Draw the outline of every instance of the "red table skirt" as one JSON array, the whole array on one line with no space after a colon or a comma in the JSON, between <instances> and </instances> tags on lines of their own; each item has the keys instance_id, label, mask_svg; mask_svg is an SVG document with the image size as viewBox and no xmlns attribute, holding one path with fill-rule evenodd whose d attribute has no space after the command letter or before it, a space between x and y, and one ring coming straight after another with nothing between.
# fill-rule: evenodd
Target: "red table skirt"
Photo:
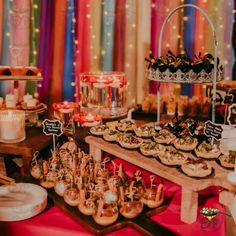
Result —
<instances>
[{"instance_id":1,"label":"red table skirt","mask_svg":"<svg viewBox=\"0 0 236 236\"><path fill-rule=\"evenodd\" d=\"M175 232L177 235L190 236L194 235L201 236L222 236L226 235L226 216L222 214L217 214L215 222L209 222L208 227L202 227L204 226L201 222L203 217L200 212L202 207L216 208L223 213L225 209L218 201L218 196L219 188L213 187L200 192L199 199L199 203L198 216L196 222L192 224L181 223L180 215L181 187L166 180L159 177L157 177L159 181L163 182L165 187L164 188L165 196L170 203L164 211L152 217L153 220ZM92 235L92 233L73 219L68 216L61 210L57 207L53 206L47 208L44 212L37 216L23 221L15 222L0 222L0 235L7 236L19 236L23 235L32 236L50 236L57 235L55 236ZM127 227L125 228L109 234L110 236L129 235L136 236L143 235L131 228ZM117 158L114 159L117 164L123 163L125 167L125 171L128 176L132 176L137 168L131 164ZM147 180L151 174L144 170L139 169L142 171L143 177Z\"/></svg>"}]
</instances>

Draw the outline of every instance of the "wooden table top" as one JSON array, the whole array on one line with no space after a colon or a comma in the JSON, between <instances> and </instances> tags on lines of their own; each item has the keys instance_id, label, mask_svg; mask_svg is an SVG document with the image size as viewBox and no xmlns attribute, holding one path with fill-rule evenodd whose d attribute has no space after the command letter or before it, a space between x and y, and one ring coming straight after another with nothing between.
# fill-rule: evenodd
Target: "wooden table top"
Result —
<instances>
[{"instance_id":1,"label":"wooden table top","mask_svg":"<svg viewBox=\"0 0 236 236\"><path fill-rule=\"evenodd\" d=\"M192 178L184 174L178 168L172 167L167 166L161 163L154 158L148 158L144 156L137 151L132 150L128 150L121 148L118 144L114 143L109 143L101 138L91 136L86 137L86 142L91 145L99 149L125 160L157 175L173 182L177 184L193 191L199 191L211 186L220 186L231 191L236 192L236 187L227 180L227 176L230 171L225 169L217 164L214 160L208 160L214 169L214 173L210 176L206 178Z\"/></svg>"},{"instance_id":2,"label":"wooden table top","mask_svg":"<svg viewBox=\"0 0 236 236\"><path fill-rule=\"evenodd\" d=\"M1 143L0 141L0 153L6 154L19 155L32 156L35 151L39 151L45 148L52 142L52 138L51 136L47 136L43 133L42 128L36 127L29 127L31 128L26 128L26 138L24 141L17 143Z\"/></svg>"}]
</instances>

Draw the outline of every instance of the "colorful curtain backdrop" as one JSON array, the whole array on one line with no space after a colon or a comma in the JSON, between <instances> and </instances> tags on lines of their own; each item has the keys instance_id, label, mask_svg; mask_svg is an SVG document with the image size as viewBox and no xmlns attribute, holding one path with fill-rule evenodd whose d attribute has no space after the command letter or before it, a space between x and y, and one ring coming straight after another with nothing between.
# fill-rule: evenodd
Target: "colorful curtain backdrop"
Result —
<instances>
[{"instance_id":1,"label":"colorful curtain backdrop","mask_svg":"<svg viewBox=\"0 0 236 236\"><path fill-rule=\"evenodd\" d=\"M232 71L235 60L233 48L236 48L233 32L233 23L235 15L235 2L231 0L136 0L49 0L18 0L6 1L0 0L0 65L21 66L30 65L42 68L43 81L39 83L31 82L23 82L19 84L20 89L16 91L13 82L0 81L0 96L4 96L8 93L12 92L18 93L20 100L25 92L29 92L48 105L65 100L74 100L79 101L79 77L82 72L93 71L125 71L129 85L127 94L129 107L141 102L147 93L156 93L156 83L145 80L145 69L146 65L144 60L151 52L154 56L165 55L169 49L174 53L186 53L192 57L200 52L203 54L207 52L213 53L213 40L211 30L206 20L200 12L194 9L186 8L175 13L167 24L163 35L161 52L157 51L158 47L160 30L164 20L170 11L182 4L193 4L200 7L209 15L216 29L218 44L218 55L225 68L225 80L236 79ZM161 94L177 94L202 96L202 86L184 86L180 89L180 85L161 84Z\"/></svg>"}]
</instances>

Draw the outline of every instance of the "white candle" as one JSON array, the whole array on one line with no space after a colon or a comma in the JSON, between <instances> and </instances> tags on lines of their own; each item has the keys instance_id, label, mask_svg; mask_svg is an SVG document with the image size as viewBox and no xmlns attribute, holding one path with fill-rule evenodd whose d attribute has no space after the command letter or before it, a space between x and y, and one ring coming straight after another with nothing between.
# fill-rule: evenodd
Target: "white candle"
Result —
<instances>
[{"instance_id":1,"label":"white candle","mask_svg":"<svg viewBox=\"0 0 236 236\"><path fill-rule=\"evenodd\" d=\"M6 102L6 107L8 108L12 108L16 106L16 100L14 94L6 94L5 101L6 99L5 104Z\"/></svg>"},{"instance_id":2,"label":"white candle","mask_svg":"<svg viewBox=\"0 0 236 236\"><path fill-rule=\"evenodd\" d=\"M10 110L6 110L8 111L0 111L0 138L1 142L15 142L21 141L25 139L25 115L24 111Z\"/></svg>"},{"instance_id":3,"label":"white candle","mask_svg":"<svg viewBox=\"0 0 236 236\"><path fill-rule=\"evenodd\" d=\"M8 108L12 108L16 107L16 103L15 100L6 100L6 107Z\"/></svg>"},{"instance_id":4,"label":"white candle","mask_svg":"<svg viewBox=\"0 0 236 236\"><path fill-rule=\"evenodd\" d=\"M23 96L23 100L26 104L28 100L33 99L33 96L27 93L27 94Z\"/></svg>"},{"instance_id":5,"label":"white candle","mask_svg":"<svg viewBox=\"0 0 236 236\"><path fill-rule=\"evenodd\" d=\"M15 100L15 98L14 94L6 94L5 100L7 101L11 100Z\"/></svg>"},{"instance_id":6,"label":"white candle","mask_svg":"<svg viewBox=\"0 0 236 236\"><path fill-rule=\"evenodd\" d=\"M90 113L88 113L86 117L87 120L92 121L94 120L94 116Z\"/></svg>"}]
</instances>

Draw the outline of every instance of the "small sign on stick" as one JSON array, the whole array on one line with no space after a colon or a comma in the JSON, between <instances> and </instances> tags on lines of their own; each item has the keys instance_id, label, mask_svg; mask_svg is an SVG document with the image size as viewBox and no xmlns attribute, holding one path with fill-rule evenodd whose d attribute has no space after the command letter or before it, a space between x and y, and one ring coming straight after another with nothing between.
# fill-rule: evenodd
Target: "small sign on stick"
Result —
<instances>
[{"instance_id":1,"label":"small sign on stick","mask_svg":"<svg viewBox=\"0 0 236 236\"><path fill-rule=\"evenodd\" d=\"M52 135L53 137L53 148L55 152L55 136L59 136L63 134L62 128L62 124L61 121L57 120L52 120L46 119L42 122L43 126L43 130L44 134L49 135L47 136Z\"/></svg>"},{"instance_id":2,"label":"small sign on stick","mask_svg":"<svg viewBox=\"0 0 236 236\"><path fill-rule=\"evenodd\" d=\"M205 122L205 124L204 131L206 135L211 137L217 140L223 139L222 138L222 133L223 129L221 125L218 125L210 121L209 121Z\"/></svg>"}]
</instances>

